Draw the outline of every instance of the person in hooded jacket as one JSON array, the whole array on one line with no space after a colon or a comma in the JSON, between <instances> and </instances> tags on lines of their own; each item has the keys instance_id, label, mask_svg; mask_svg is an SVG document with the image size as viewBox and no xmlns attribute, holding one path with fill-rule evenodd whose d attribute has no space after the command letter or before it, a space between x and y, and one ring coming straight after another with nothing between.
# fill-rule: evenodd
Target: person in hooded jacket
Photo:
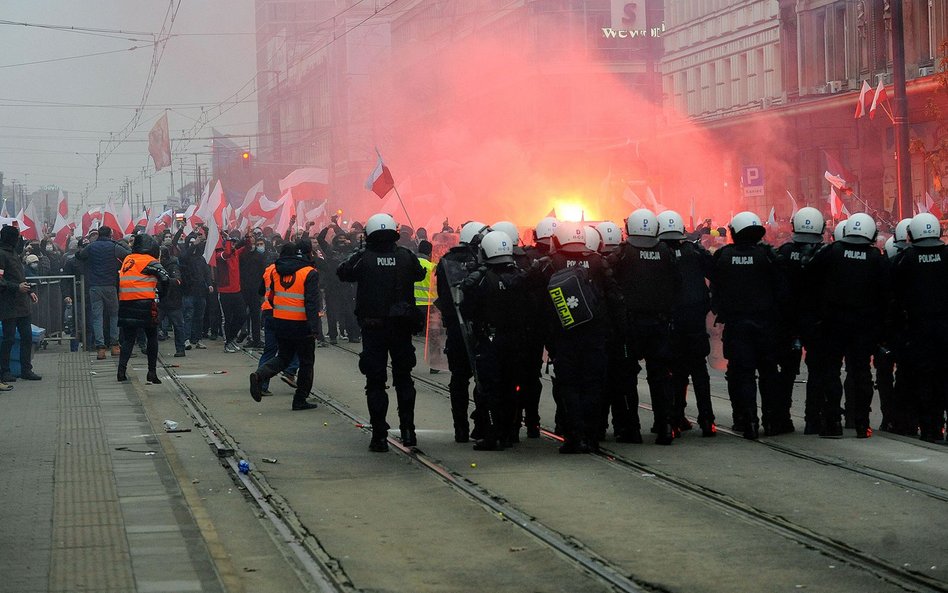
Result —
<instances>
[{"instance_id":1,"label":"person in hooded jacket","mask_svg":"<svg viewBox=\"0 0 948 593\"><path fill-rule=\"evenodd\" d=\"M146 351L148 368L146 380L149 384L161 384L156 372L158 349L158 315L157 298L160 285L165 286L170 281L170 277L157 258L159 254L159 244L150 236L144 233L135 236L132 247L132 253L123 259L119 279L119 291L118 323L120 330L121 349L117 373L117 381L127 381L127 365L132 353L139 331L143 332L147 341Z\"/></svg>"},{"instance_id":2,"label":"person in hooded jacket","mask_svg":"<svg viewBox=\"0 0 948 593\"><path fill-rule=\"evenodd\" d=\"M4 226L0 231L0 318L3 328L3 337L0 343L0 379L4 385L16 381L10 366L11 354L17 330L20 337L20 378L27 380L41 380L40 376L32 370L32 328L30 318L30 303L37 303L38 299L30 283L26 281L23 265L17 253L21 242L19 228L12 226ZM5 390L1 383L0 390Z\"/></svg>"},{"instance_id":3,"label":"person in hooded jacket","mask_svg":"<svg viewBox=\"0 0 948 593\"><path fill-rule=\"evenodd\" d=\"M185 357L186 342L190 333L190 328L186 328L184 321L182 289L182 276L178 258L172 255L170 246L161 246L159 262L168 274L170 280L160 294L159 307L159 325L161 325L164 319L168 319L173 329L175 346L175 357Z\"/></svg>"},{"instance_id":4,"label":"person in hooded jacket","mask_svg":"<svg viewBox=\"0 0 948 593\"><path fill-rule=\"evenodd\" d=\"M354 311L354 291L352 285L340 281L334 272L345 260L351 252L351 241L345 231L336 224L336 217L334 216L331 224L320 231L316 237L324 256L326 268L331 271L326 276L323 285L326 303L326 316L328 324L328 332L329 344L337 344L341 331L345 331L350 342L357 344L360 340L360 332ZM326 239L330 229L335 232L330 244Z\"/></svg>"},{"instance_id":5,"label":"person in hooded jacket","mask_svg":"<svg viewBox=\"0 0 948 593\"><path fill-rule=\"evenodd\" d=\"M417 361L411 335L419 328L421 321L414 297L414 284L426 275L413 252L396 244L398 237L397 224L390 215L380 213L370 217L366 224L366 248L355 252L338 268L337 273L342 282L357 282L356 314L362 328L363 348L358 366L366 379L366 394L372 428L371 452L384 452L388 450L387 436L388 426L387 422L388 396L386 391L387 363L391 356L393 382L398 400L398 411L402 443L414 447L417 443L414 420L415 389L411 373Z\"/></svg>"},{"instance_id":6,"label":"person in hooded jacket","mask_svg":"<svg viewBox=\"0 0 948 593\"><path fill-rule=\"evenodd\" d=\"M281 257L275 262L272 283L273 289L268 296L273 312L271 324L278 343L278 355L250 374L250 394L255 401L261 401L264 383L289 367L295 356L299 358L299 367L292 407L293 412L314 409L318 405L306 401L312 387L315 357L315 342L318 331L320 306L319 275L314 266L311 241L307 239L297 241L295 254L289 257Z\"/></svg>"},{"instance_id":7,"label":"person in hooded jacket","mask_svg":"<svg viewBox=\"0 0 948 593\"><path fill-rule=\"evenodd\" d=\"M266 258L266 244L263 237L254 238L253 247L242 254L239 259L239 267L241 295L247 310L249 329L249 341L246 345L251 348L262 348L261 335L261 300L258 290L259 281L267 265Z\"/></svg>"}]
</instances>

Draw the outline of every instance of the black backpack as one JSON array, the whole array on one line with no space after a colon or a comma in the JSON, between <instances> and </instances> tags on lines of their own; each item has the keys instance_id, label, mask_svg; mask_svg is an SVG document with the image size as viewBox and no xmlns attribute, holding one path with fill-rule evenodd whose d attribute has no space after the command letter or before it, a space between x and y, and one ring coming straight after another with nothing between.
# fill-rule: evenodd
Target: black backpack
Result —
<instances>
[{"instance_id":1,"label":"black backpack","mask_svg":"<svg viewBox=\"0 0 948 593\"><path fill-rule=\"evenodd\" d=\"M557 320L563 330L569 330L592 321L599 306L599 297L591 282L588 269L579 264L573 266L569 266L555 272L551 277L548 284L548 291L552 301Z\"/></svg>"}]
</instances>

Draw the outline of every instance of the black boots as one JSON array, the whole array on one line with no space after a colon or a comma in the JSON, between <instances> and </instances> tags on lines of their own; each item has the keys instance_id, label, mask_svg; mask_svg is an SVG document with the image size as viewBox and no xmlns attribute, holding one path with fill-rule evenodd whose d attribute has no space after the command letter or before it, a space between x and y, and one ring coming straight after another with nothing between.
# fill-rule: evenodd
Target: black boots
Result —
<instances>
[{"instance_id":1,"label":"black boots","mask_svg":"<svg viewBox=\"0 0 948 593\"><path fill-rule=\"evenodd\" d=\"M402 444L408 447L413 447L417 446L417 440L415 431L413 428L409 429L401 429L401 440Z\"/></svg>"}]
</instances>

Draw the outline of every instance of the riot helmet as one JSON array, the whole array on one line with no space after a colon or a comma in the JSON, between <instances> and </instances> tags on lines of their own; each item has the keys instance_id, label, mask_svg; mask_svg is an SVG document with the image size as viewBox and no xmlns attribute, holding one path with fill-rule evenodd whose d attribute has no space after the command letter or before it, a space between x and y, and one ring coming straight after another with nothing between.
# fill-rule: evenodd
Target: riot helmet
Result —
<instances>
[{"instance_id":1,"label":"riot helmet","mask_svg":"<svg viewBox=\"0 0 948 593\"><path fill-rule=\"evenodd\" d=\"M793 241L800 243L821 243L823 233L825 229L825 220L822 214L818 209L811 207L804 207L797 211L792 217Z\"/></svg>"},{"instance_id":2,"label":"riot helmet","mask_svg":"<svg viewBox=\"0 0 948 593\"><path fill-rule=\"evenodd\" d=\"M761 220L755 213L748 211L743 211L735 215L732 219L729 225L729 232L732 239L736 242L751 242L755 243L760 241L766 233L766 229L762 224Z\"/></svg>"},{"instance_id":3,"label":"riot helmet","mask_svg":"<svg viewBox=\"0 0 948 593\"><path fill-rule=\"evenodd\" d=\"M878 232L875 221L869 214L863 213L855 213L847 221L843 235L842 242L853 244L870 244L874 242Z\"/></svg>"},{"instance_id":4,"label":"riot helmet","mask_svg":"<svg viewBox=\"0 0 948 593\"><path fill-rule=\"evenodd\" d=\"M368 218L364 229L367 240L374 241L396 241L399 236L395 219L391 215L384 213L378 213Z\"/></svg>"},{"instance_id":5,"label":"riot helmet","mask_svg":"<svg viewBox=\"0 0 948 593\"><path fill-rule=\"evenodd\" d=\"M520 244L519 236L519 232L516 225L509 221L500 221L491 225L491 229L494 231L500 231L506 233L515 247Z\"/></svg>"},{"instance_id":6,"label":"riot helmet","mask_svg":"<svg viewBox=\"0 0 948 593\"><path fill-rule=\"evenodd\" d=\"M658 235L661 240L681 240L685 239L685 228L682 216L678 213L672 210L667 210L657 215L658 223Z\"/></svg>"},{"instance_id":7,"label":"riot helmet","mask_svg":"<svg viewBox=\"0 0 948 593\"><path fill-rule=\"evenodd\" d=\"M476 243L476 239L490 229L485 223L475 221L471 221L463 225L460 232L459 241L460 244L465 245Z\"/></svg>"},{"instance_id":8,"label":"riot helmet","mask_svg":"<svg viewBox=\"0 0 948 593\"><path fill-rule=\"evenodd\" d=\"M605 221L597 225L596 229L601 237L601 252L606 253L610 252L622 242L622 232L619 226L613 222L609 221Z\"/></svg>"},{"instance_id":9,"label":"riot helmet","mask_svg":"<svg viewBox=\"0 0 948 593\"><path fill-rule=\"evenodd\" d=\"M932 213L920 213L911 219L911 222L908 228L908 234L912 244L922 247L936 246L941 244L941 226L939 220Z\"/></svg>"},{"instance_id":10,"label":"riot helmet","mask_svg":"<svg viewBox=\"0 0 948 593\"><path fill-rule=\"evenodd\" d=\"M508 263L513 263L513 243L509 236L503 231L494 230L487 233L480 242L480 248L487 263L491 264Z\"/></svg>"},{"instance_id":11,"label":"riot helmet","mask_svg":"<svg viewBox=\"0 0 948 593\"><path fill-rule=\"evenodd\" d=\"M558 251L573 253L578 253L586 250L586 234L584 224L577 222L570 222L565 221L557 223L552 240L554 249Z\"/></svg>"}]
</instances>

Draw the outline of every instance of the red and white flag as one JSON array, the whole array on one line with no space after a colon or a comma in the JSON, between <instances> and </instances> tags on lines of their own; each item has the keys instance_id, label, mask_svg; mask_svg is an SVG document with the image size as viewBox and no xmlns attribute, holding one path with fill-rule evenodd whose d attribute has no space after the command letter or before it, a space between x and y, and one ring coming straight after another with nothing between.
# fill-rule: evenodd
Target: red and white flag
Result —
<instances>
[{"instance_id":1,"label":"red and white flag","mask_svg":"<svg viewBox=\"0 0 948 593\"><path fill-rule=\"evenodd\" d=\"M215 251L220 241L220 230L215 220L212 216L207 222L208 232L206 239L205 247L203 255L206 262L212 267L216 267L216 262Z\"/></svg>"},{"instance_id":2,"label":"red and white flag","mask_svg":"<svg viewBox=\"0 0 948 593\"><path fill-rule=\"evenodd\" d=\"M13 220L18 224L14 225L19 228L21 235L29 228L25 221L24 209L21 206L21 208L17 215ZM6 224L6 221L3 222Z\"/></svg>"},{"instance_id":3,"label":"red and white flag","mask_svg":"<svg viewBox=\"0 0 948 593\"><path fill-rule=\"evenodd\" d=\"M38 227L37 228L38 218L36 214L34 201L31 199L25 210L21 210L21 214L17 218L22 222L20 232L24 239L29 240L39 240Z\"/></svg>"},{"instance_id":4,"label":"red and white flag","mask_svg":"<svg viewBox=\"0 0 948 593\"><path fill-rule=\"evenodd\" d=\"M375 167L368 178L365 183L365 189L374 192L380 199L385 197L395 186L393 178L389 169L383 162L382 157L376 148L377 156L377 163Z\"/></svg>"},{"instance_id":5,"label":"red and white flag","mask_svg":"<svg viewBox=\"0 0 948 593\"><path fill-rule=\"evenodd\" d=\"M129 235L133 233L135 224L130 205L127 199L124 199L122 204L119 210L116 214L121 230L125 235Z\"/></svg>"},{"instance_id":6,"label":"red and white flag","mask_svg":"<svg viewBox=\"0 0 948 593\"><path fill-rule=\"evenodd\" d=\"M263 180L261 180L249 189L243 201L236 211L236 215L239 217L243 216L250 211L253 205L259 203L260 199L265 195L263 191Z\"/></svg>"},{"instance_id":7,"label":"red and white flag","mask_svg":"<svg viewBox=\"0 0 948 593\"><path fill-rule=\"evenodd\" d=\"M57 215L53 226L54 244L62 250L65 250L74 225L71 225L69 220L67 199L60 189L57 210Z\"/></svg>"},{"instance_id":8,"label":"red and white flag","mask_svg":"<svg viewBox=\"0 0 948 593\"><path fill-rule=\"evenodd\" d=\"M865 79L863 82L855 112L855 118L857 119L863 117L867 112L867 107L866 102L867 96L873 89Z\"/></svg>"},{"instance_id":9,"label":"red and white flag","mask_svg":"<svg viewBox=\"0 0 948 593\"><path fill-rule=\"evenodd\" d=\"M281 194L291 189L296 202L301 202L317 200L326 200L329 196L329 175L327 169L317 168L301 168L295 170L278 182Z\"/></svg>"},{"instance_id":10,"label":"red and white flag","mask_svg":"<svg viewBox=\"0 0 948 593\"><path fill-rule=\"evenodd\" d=\"M145 209L135 221L133 227L139 227L146 228L149 223L150 213L150 209Z\"/></svg>"},{"instance_id":11,"label":"red and white flag","mask_svg":"<svg viewBox=\"0 0 948 593\"><path fill-rule=\"evenodd\" d=\"M887 99L884 83L880 80L874 95L869 111L869 115L870 119L874 119L877 107L883 104Z\"/></svg>"},{"instance_id":12,"label":"red and white flag","mask_svg":"<svg viewBox=\"0 0 948 593\"><path fill-rule=\"evenodd\" d=\"M218 180L213 190L211 190L206 199L202 199L202 203L195 213L201 220L206 222L213 218L216 222L219 229L223 226L222 212L227 203L224 194L220 180Z\"/></svg>"},{"instance_id":13,"label":"red and white flag","mask_svg":"<svg viewBox=\"0 0 948 593\"><path fill-rule=\"evenodd\" d=\"M286 190L278 202L279 206L277 210L278 214L275 221L271 221L275 232L282 236L291 226L290 220L297 215L296 203L292 190Z\"/></svg>"},{"instance_id":14,"label":"red and white flag","mask_svg":"<svg viewBox=\"0 0 948 593\"><path fill-rule=\"evenodd\" d=\"M837 188L833 186L830 191L829 201L831 216L834 220L840 219L845 209L845 207L837 192Z\"/></svg>"},{"instance_id":15,"label":"red and white flag","mask_svg":"<svg viewBox=\"0 0 948 593\"><path fill-rule=\"evenodd\" d=\"M115 235L124 233L124 228L120 223L112 198L110 196L103 207L101 221L101 226L106 226L110 227Z\"/></svg>"},{"instance_id":16,"label":"red and white flag","mask_svg":"<svg viewBox=\"0 0 948 593\"><path fill-rule=\"evenodd\" d=\"M938 204L926 190L925 196L926 200L926 210L940 220L944 218L944 214L941 208Z\"/></svg>"},{"instance_id":17,"label":"red and white flag","mask_svg":"<svg viewBox=\"0 0 948 593\"><path fill-rule=\"evenodd\" d=\"M167 112L158 120L150 131L148 138L149 143L148 147L149 153L153 160L155 166L155 170L158 171L172 164Z\"/></svg>"},{"instance_id":18,"label":"red and white flag","mask_svg":"<svg viewBox=\"0 0 948 593\"><path fill-rule=\"evenodd\" d=\"M795 199L791 193L788 188L786 192L788 196L791 201L792 206L791 209L791 218L795 215L798 210L798 207Z\"/></svg>"},{"instance_id":19,"label":"red and white flag","mask_svg":"<svg viewBox=\"0 0 948 593\"><path fill-rule=\"evenodd\" d=\"M98 228L102 223L102 208L94 208L83 214L81 218L81 231L83 235L87 235L93 228Z\"/></svg>"},{"instance_id":20,"label":"red and white flag","mask_svg":"<svg viewBox=\"0 0 948 593\"><path fill-rule=\"evenodd\" d=\"M150 234L160 234L166 229L171 228L174 218L174 212L172 208L162 213L151 223L153 228L149 231L146 227L146 231Z\"/></svg>"}]
</instances>

